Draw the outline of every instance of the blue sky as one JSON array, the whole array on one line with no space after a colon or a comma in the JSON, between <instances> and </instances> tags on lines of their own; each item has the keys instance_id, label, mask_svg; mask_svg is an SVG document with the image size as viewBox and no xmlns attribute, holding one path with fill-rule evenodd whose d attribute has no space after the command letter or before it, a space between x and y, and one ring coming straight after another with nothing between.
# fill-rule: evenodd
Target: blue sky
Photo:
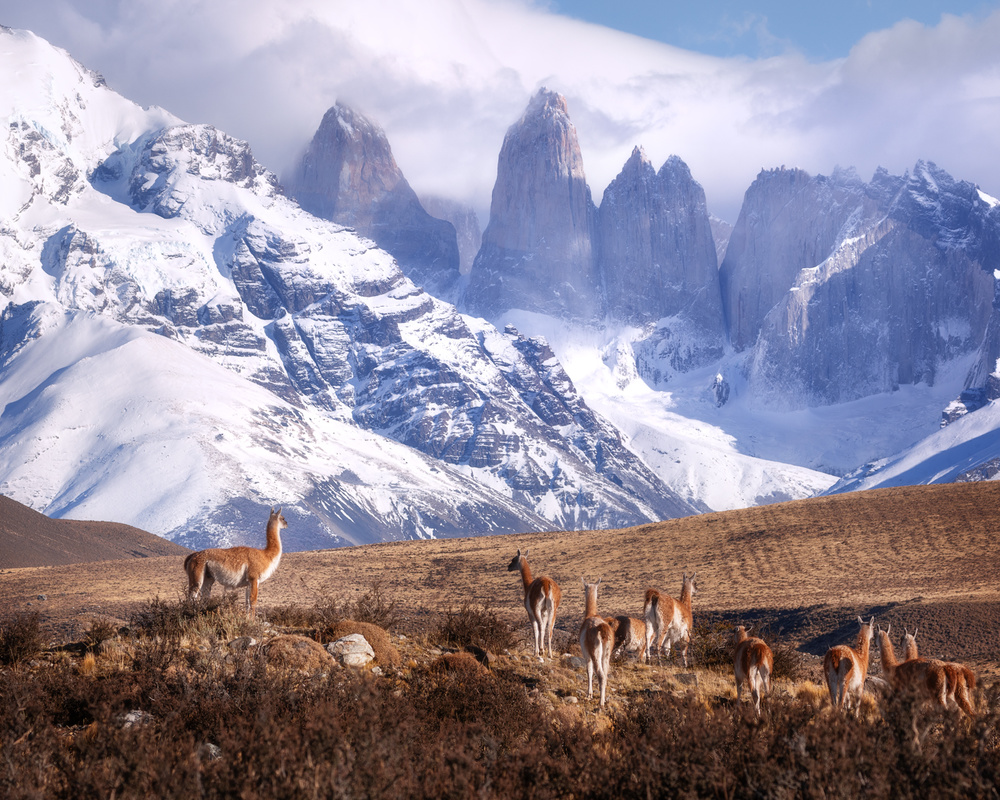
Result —
<instances>
[{"instance_id":1,"label":"blue sky","mask_svg":"<svg viewBox=\"0 0 1000 800\"><path fill-rule=\"evenodd\" d=\"M816 175L851 167L867 180L878 166L900 175L924 159L1000 197L1000 1L943 3L864 0L734 3L727 0L632 0L95 0L0 0L0 24L34 31L105 77L109 86L141 105L160 105L188 122L209 123L249 142L258 160L280 176L291 167L334 102L346 102L384 128L401 169L419 194L445 196L472 204L485 227L503 135L542 85L566 96L595 203L638 144L657 169L673 154L683 159L706 191L710 211L734 223L746 190L762 169L793 165Z\"/></svg>"},{"instance_id":2,"label":"blue sky","mask_svg":"<svg viewBox=\"0 0 1000 800\"><path fill-rule=\"evenodd\" d=\"M983 17L1000 4L978 0L945 3L932 0L842 0L819 2L812 0L777 0L749 3L732 0L555 0L547 5L554 12L690 50L721 57L738 56L757 58L778 55L793 49L814 61L843 58L866 33L889 28L903 19L910 19L928 26L937 25L943 13Z\"/></svg>"}]
</instances>

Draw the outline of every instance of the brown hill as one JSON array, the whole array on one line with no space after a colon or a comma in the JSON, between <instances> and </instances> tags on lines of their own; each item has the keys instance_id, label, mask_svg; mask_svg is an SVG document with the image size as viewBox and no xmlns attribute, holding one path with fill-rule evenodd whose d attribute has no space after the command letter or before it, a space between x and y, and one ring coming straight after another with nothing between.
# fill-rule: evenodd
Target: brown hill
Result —
<instances>
[{"instance_id":1,"label":"brown hill","mask_svg":"<svg viewBox=\"0 0 1000 800\"><path fill-rule=\"evenodd\" d=\"M0 494L0 568L51 566L120 559L153 557L182 554L190 552L185 548L140 529L119 523L90 521L55 520Z\"/></svg>"},{"instance_id":2,"label":"brown hill","mask_svg":"<svg viewBox=\"0 0 1000 800\"><path fill-rule=\"evenodd\" d=\"M260 605L312 604L331 597L351 600L380 579L384 593L402 604L411 625L467 603L487 604L528 631L518 576L505 570L517 548L528 549L534 573L551 575L564 587L557 624L556 645L571 650L583 608L582 578L602 578L600 604L602 614L641 614L644 590L651 585L677 596L683 571L697 571L698 590L694 600L696 625L724 619L762 624L809 653L821 653L831 644L853 640L858 614L898 628L919 626L924 654L971 661L991 673L1000 665L1000 567L996 510L1000 505L1000 483L986 482L878 490L691 517L621 530L546 533L391 543L331 550L286 554L275 576L261 587ZM185 587L181 556L117 561L111 570L104 564L14 570L0 575L0 595L21 606L33 601L51 627L71 636L96 612L119 615L149 598L179 599Z\"/></svg>"}]
</instances>

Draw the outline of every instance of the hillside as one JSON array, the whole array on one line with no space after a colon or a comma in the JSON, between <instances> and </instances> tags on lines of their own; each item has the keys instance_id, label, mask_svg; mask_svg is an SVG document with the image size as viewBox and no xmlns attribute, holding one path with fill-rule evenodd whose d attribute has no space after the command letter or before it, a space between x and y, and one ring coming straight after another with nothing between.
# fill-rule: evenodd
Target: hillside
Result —
<instances>
[{"instance_id":1,"label":"hillside","mask_svg":"<svg viewBox=\"0 0 1000 800\"><path fill-rule=\"evenodd\" d=\"M187 549L147 532L131 526L112 522L55 520L0 494L0 569L64 565L125 559L162 557L186 554Z\"/></svg>"},{"instance_id":2,"label":"hillside","mask_svg":"<svg viewBox=\"0 0 1000 800\"><path fill-rule=\"evenodd\" d=\"M406 608L404 624L418 629L426 617L468 604L486 604L527 630L518 577L505 569L518 548L527 549L535 574L548 573L564 587L555 640L569 650L584 606L581 579L601 579L601 612L639 614L647 585L678 594L683 571L696 571L695 624L726 618L765 624L810 654L853 637L858 613L898 627L918 627L926 654L966 659L992 673L1000 662L1000 568L994 510L1000 502L1000 483L986 482L877 490L697 516L621 530L539 533L459 539L398 542L322 551L286 553L275 576L261 587L260 606L309 605L331 598L352 598L381 580L383 592ZM124 616L139 603L155 597L174 601L185 588L180 555L115 562L113 572L104 563L13 570L0 574L0 591L16 609L32 602L56 636L76 637L96 614ZM295 528L283 532L286 543L295 537Z\"/></svg>"}]
</instances>

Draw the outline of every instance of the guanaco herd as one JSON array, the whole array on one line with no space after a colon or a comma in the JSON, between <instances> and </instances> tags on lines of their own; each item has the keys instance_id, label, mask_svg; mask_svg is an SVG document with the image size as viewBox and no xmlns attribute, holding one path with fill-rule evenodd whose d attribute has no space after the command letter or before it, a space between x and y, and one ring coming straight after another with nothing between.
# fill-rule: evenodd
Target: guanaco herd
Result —
<instances>
[{"instance_id":1,"label":"guanaco herd","mask_svg":"<svg viewBox=\"0 0 1000 800\"><path fill-rule=\"evenodd\" d=\"M579 633L580 650L587 667L589 700L594 699L594 676L598 679L599 705L604 708L612 653L621 649L638 653L639 661L649 663L654 652L659 663L663 653L669 658L671 647L677 645L686 669L692 626L692 597L696 592L695 574L683 574L679 600L652 588L646 590L642 619L624 615L605 618L598 613L597 597L601 579L592 584L582 579L585 602L584 618ZM962 664L919 657L915 633L905 632L904 660L897 661L890 637L890 627L877 630L884 683L889 692L911 692L921 699L947 708L956 706L970 716L974 714L972 695L977 681L974 672ZM856 646L838 645L827 650L822 668L833 707L859 713L868 672L871 643L876 630L874 617L867 622L858 616L860 629ZM533 577L526 552L518 550L507 570L520 572L526 608L534 636L534 657L543 658L546 648L552 658L552 632L561 597L560 587L550 576ZM742 703L744 689L748 689L756 714L760 717L762 697L770 693L775 658L771 649L763 639L751 636L742 624L734 630L734 669L738 703Z\"/></svg>"},{"instance_id":2,"label":"guanaco herd","mask_svg":"<svg viewBox=\"0 0 1000 800\"><path fill-rule=\"evenodd\" d=\"M677 645L686 669L692 628L692 598L696 591L695 574L683 574L680 599L652 588L646 589L642 619L623 615L605 618L598 613L597 595L600 582L588 583L583 579L585 610L578 641L588 674L588 700L593 699L596 674L600 706L604 708L612 653L620 649L638 652L639 660L648 663L655 652L658 664ZM227 588L244 588L247 614L255 614L259 585L275 572L282 556L281 531L288 525L280 510L272 507L266 529L265 549L244 546L208 549L191 553L184 561L189 598L208 597L215 582ZM912 691L925 700L945 708L956 706L971 716L974 712L972 696L977 681L974 672L962 664L919 657L915 633L905 632L903 661L897 661L889 634L891 626L877 631L882 670L890 692ZM858 712L867 677L872 639L876 633L874 618L866 622L859 616L860 628L856 646L838 645L829 649L824 658L823 671L833 707ZM549 576L533 577L527 556L518 549L507 570L520 572L524 593L524 604L532 628L534 657L552 656L552 634L561 598L561 587ZM761 638L752 637L742 624L735 629L734 668L738 703L747 688L759 717L762 697L769 694L774 665L773 651Z\"/></svg>"}]
</instances>

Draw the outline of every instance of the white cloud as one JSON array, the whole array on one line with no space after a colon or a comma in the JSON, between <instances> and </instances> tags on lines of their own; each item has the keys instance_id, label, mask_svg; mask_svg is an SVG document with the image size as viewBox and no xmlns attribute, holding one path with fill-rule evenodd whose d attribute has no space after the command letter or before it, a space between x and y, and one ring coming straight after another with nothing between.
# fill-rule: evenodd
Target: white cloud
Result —
<instances>
[{"instance_id":1,"label":"white cloud","mask_svg":"<svg viewBox=\"0 0 1000 800\"><path fill-rule=\"evenodd\" d=\"M567 95L596 201L638 143L658 165L675 153L688 162L716 212L734 221L744 191L760 169L785 164L828 174L836 165L855 166L866 176L879 164L899 173L924 157L1000 196L1000 161L994 157L1000 118L1000 11L980 20L947 16L934 28L907 21L863 38L844 60L815 64L793 54L755 61L706 57L556 15L526 0L367 0L301 0L282 4L260 0L36 0L30 3L0 0L0 18L8 25L30 28L106 75L110 85L140 103L161 105L189 121L209 122L250 141L259 159L276 171L285 170L308 141L327 108L341 98L383 125L402 169L418 191L454 194L487 209L503 135L539 84Z\"/></svg>"}]
</instances>

